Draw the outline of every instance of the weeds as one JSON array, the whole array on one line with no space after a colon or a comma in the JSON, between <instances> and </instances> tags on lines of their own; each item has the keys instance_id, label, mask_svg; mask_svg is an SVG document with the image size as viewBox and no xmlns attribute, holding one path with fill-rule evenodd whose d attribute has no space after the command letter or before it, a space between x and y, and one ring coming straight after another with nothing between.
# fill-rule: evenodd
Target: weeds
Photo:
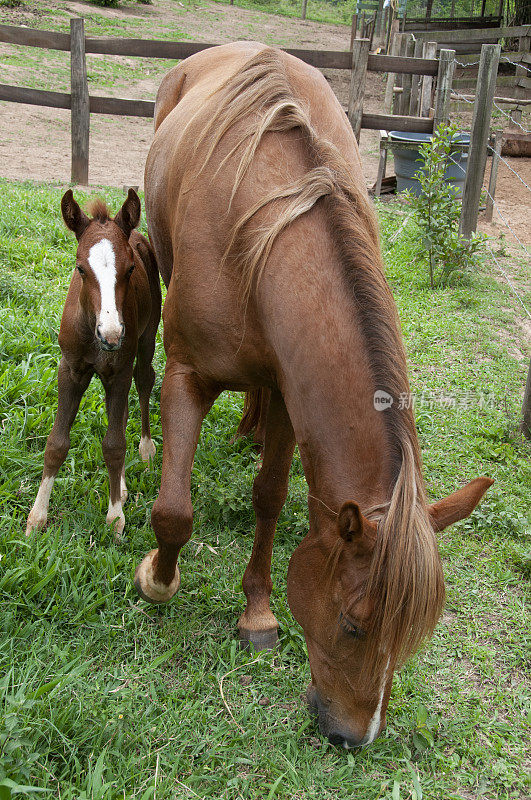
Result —
<instances>
[{"instance_id":1,"label":"weeds","mask_svg":"<svg viewBox=\"0 0 531 800\"><path fill-rule=\"evenodd\" d=\"M448 165L455 154L454 142L459 130L454 124L440 124L429 142L422 144L419 148L419 160L424 166L415 174L421 188L420 195L409 194L409 200L421 233L421 253L426 253L429 271L430 288L434 288L446 285L453 280L461 278L478 265L479 256L483 249L483 237L475 234L469 239L459 234L459 222L461 210L455 187L446 180L445 175Z\"/></svg>"}]
</instances>

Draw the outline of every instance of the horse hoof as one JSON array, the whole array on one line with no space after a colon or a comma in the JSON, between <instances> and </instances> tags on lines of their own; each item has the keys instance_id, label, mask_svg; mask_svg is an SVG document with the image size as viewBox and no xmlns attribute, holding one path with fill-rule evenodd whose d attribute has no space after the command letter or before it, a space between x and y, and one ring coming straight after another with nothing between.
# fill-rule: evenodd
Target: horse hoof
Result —
<instances>
[{"instance_id":1,"label":"horse hoof","mask_svg":"<svg viewBox=\"0 0 531 800\"><path fill-rule=\"evenodd\" d=\"M148 463L155 456L156 450L155 446L151 438L146 437L142 437L139 446L139 452L141 459L144 463Z\"/></svg>"},{"instance_id":2,"label":"horse hoof","mask_svg":"<svg viewBox=\"0 0 531 800\"><path fill-rule=\"evenodd\" d=\"M278 630L276 627L269 629L256 631L252 631L240 628L239 632L240 648L249 650L251 643L256 651L267 650L273 650L277 647L278 641Z\"/></svg>"},{"instance_id":3,"label":"horse hoof","mask_svg":"<svg viewBox=\"0 0 531 800\"><path fill-rule=\"evenodd\" d=\"M113 528L115 540L118 543L122 541L125 527L125 517L122 510L121 504L119 510L113 509L108 512L106 519L107 524Z\"/></svg>"},{"instance_id":4,"label":"horse hoof","mask_svg":"<svg viewBox=\"0 0 531 800\"><path fill-rule=\"evenodd\" d=\"M34 531L38 531L43 530L45 526L47 521L47 517L32 517L30 513L27 521L25 534L28 538L32 533Z\"/></svg>"},{"instance_id":5,"label":"horse hoof","mask_svg":"<svg viewBox=\"0 0 531 800\"><path fill-rule=\"evenodd\" d=\"M154 604L163 604L170 601L177 591L180 585L180 574L178 566L176 564L174 577L170 584L166 585L160 582L155 581L153 577L153 559L158 550L154 549L146 556L136 570L134 580L135 587L140 597L147 602Z\"/></svg>"}]
</instances>

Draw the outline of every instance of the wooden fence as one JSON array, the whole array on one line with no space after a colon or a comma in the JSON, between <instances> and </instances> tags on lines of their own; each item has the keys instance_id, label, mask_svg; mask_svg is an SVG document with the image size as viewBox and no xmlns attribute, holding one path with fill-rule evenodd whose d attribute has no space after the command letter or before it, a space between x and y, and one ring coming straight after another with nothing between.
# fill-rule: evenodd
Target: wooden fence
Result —
<instances>
[{"instance_id":1,"label":"wooden fence","mask_svg":"<svg viewBox=\"0 0 531 800\"><path fill-rule=\"evenodd\" d=\"M500 27L503 21L503 17L499 15L490 15L482 17L441 17L435 18L431 17L411 18L405 18L402 28L405 32L453 30L488 28L496 28Z\"/></svg>"},{"instance_id":2,"label":"wooden fence","mask_svg":"<svg viewBox=\"0 0 531 800\"><path fill-rule=\"evenodd\" d=\"M453 70L453 52L441 50L440 59L403 56L376 55L369 53L369 40L355 39L351 51L321 51L298 49L285 50L319 69L329 68L349 70L351 74L348 110L348 117L358 139L361 128L377 130L399 130L409 132L432 132L436 124L448 118L451 95L451 77ZM86 54L97 54L157 58L182 59L215 45L207 43L198 43L118 38L108 39L85 37L83 18L72 18L70 22L70 34L19 27L0 25L0 42L42 48L69 51L71 59L71 93L64 93L0 84L0 100L10 101L71 110L72 150L72 182L77 183L88 183L88 173L90 113L96 113L130 116L153 117L155 103L146 100L90 96L87 81ZM405 75L421 75L437 79L434 118L407 115L363 113L363 102L365 80L367 71Z\"/></svg>"},{"instance_id":3,"label":"wooden fence","mask_svg":"<svg viewBox=\"0 0 531 800\"><path fill-rule=\"evenodd\" d=\"M531 36L531 25L509 27L456 30L441 30L415 31L415 37L423 41L436 41L439 48L450 48L461 54L480 53L481 45L487 43L496 43L506 39L523 38Z\"/></svg>"}]
</instances>

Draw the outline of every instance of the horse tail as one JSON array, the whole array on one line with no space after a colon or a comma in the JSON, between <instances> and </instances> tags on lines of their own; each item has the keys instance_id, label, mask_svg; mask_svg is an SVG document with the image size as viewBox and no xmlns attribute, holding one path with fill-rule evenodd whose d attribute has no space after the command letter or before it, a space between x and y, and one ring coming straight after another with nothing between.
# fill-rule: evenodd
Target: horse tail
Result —
<instances>
[{"instance_id":1,"label":"horse tail","mask_svg":"<svg viewBox=\"0 0 531 800\"><path fill-rule=\"evenodd\" d=\"M186 76L187 75L182 69L179 75L180 64L169 72L163 79L158 90L155 104L154 117L154 128L155 133L168 115L176 106L180 99Z\"/></svg>"},{"instance_id":2,"label":"horse tail","mask_svg":"<svg viewBox=\"0 0 531 800\"><path fill-rule=\"evenodd\" d=\"M269 390L262 388L257 388L246 391L244 402L243 414L235 435L235 439L243 437L248 435L254 431L254 441L263 448L263 435L265 431L265 419L269 403Z\"/></svg>"}]
</instances>

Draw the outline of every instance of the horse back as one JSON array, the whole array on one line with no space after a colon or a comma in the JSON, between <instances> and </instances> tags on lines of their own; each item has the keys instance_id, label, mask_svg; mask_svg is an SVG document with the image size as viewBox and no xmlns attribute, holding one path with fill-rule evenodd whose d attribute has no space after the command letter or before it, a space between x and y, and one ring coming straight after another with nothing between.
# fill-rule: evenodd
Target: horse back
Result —
<instances>
[{"instance_id":1,"label":"horse back","mask_svg":"<svg viewBox=\"0 0 531 800\"><path fill-rule=\"evenodd\" d=\"M274 346L265 325L271 325L272 315L266 308L256 309L254 296L242 304L239 268L224 259L238 223L259 199L282 192L287 184L298 181L312 170L312 152L295 124L291 129L270 129L263 135L243 177L238 183L237 175L250 130L259 126L262 113L258 106L235 116L220 134L212 124L230 82L245 72L247 64L270 48L258 43L248 42L208 49L185 60L164 78L157 100L157 130L145 167L146 208L150 234L163 280L169 288L165 309L165 337L182 359L184 353L193 364L202 364L205 371L231 385L233 374L247 374L247 385L268 385L267 374L276 373L275 357L269 358ZM315 133L336 147L365 192L357 144L345 114L321 73L285 53L274 51L293 102L304 110ZM308 227L319 251L333 250L323 208L316 204L299 220L284 229L275 244L275 266L270 268L268 279L275 272L273 294L278 297L283 283L289 294L305 292L304 282L312 269ZM251 227L272 226L280 204L272 203L260 210L253 219ZM259 361L265 366L263 374L250 374ZM288 264L294 265L295 273L286 274Z\"/></svg>"}]
</instances>

